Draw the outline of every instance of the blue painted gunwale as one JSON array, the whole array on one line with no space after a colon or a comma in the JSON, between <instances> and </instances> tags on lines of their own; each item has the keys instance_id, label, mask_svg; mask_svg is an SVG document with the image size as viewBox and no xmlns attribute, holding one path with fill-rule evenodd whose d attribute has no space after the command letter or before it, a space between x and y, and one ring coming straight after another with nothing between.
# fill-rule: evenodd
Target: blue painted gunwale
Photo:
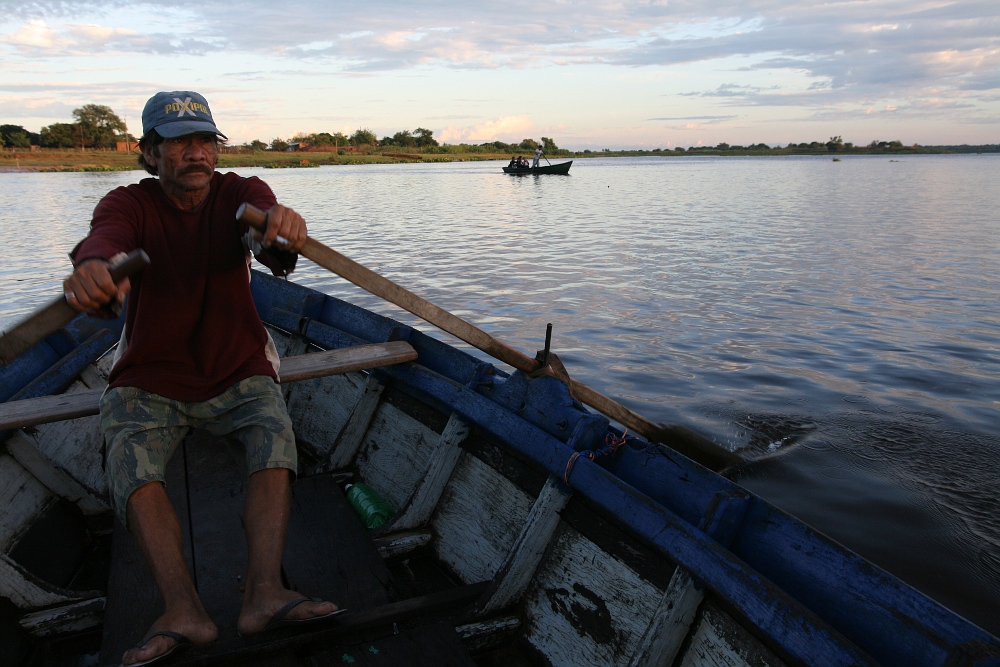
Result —
<instances>
[{"instance_id":1,"label":"blue painted gunwale","mask_svg":"<svg viewBox=\"0 0 1000 667\"><path fill-rule=\"evenodd\" d=\"M63 391L76 379L85 368L103 355L119 340L124 323L124 314L113 320L97 318L81 314L63 328L51 334L5 366L0 366L0 402L33 398L49 395ZM0 430L0 443L11 433Z\"/></svg>"},{"instance_id":2,"label":"blue painted gunwale","mask_svg":"<svg viewBox=\"0 0 1000 667\"><path fill-rule=\"evenodd\" d=\"M48 395L62 390L72 382L82 369L106 352L119 339L124 323L124 313L116 319L103 319L80 314L65 327L44 338L9 364L0 367L0 402ZM47 380L37 382L44 373Z\"/></svg>"},{"instance_id":3,"label":"blue painted gunwale","mask_svg":"<svg viewBox=\"0 0 1000 667\"><path fill-rule=\"evenodd\" d=\"M618 520L673 561L686 568L792 660L815 665L879 664L904 666L927 665L966 665L1000 667L999 640L852 552L732 482L663 447L635 440L612 459L596 463L578 457L568 484L600 511ZM403 324L301 286L254 272L251 286L263 320L329 348L395 339L407 340L419 352L418 362L386 368L379 371L446 410L454 410L560 479L576 447L586 450L609 429L606 419L592 414L567 395L565 386L549 377L530 380L518 372L509 374ZM725 531L728 549L700 529L722 494L739 493L750 497Z\"/></svg>"}]
</instances>

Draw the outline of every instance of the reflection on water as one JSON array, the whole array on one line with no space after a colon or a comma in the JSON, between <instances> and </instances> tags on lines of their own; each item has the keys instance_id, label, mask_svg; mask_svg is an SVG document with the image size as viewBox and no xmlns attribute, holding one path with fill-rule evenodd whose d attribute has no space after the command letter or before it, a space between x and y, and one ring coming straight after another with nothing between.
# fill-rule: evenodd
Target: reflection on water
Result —
<instances>
[{"instance_id":1,"label":"reflection on water","mask_svg":"<svg viewBox=\"0 0 1000 667\"><path fill-rule=\"evenodd\" d=\"M573 375L655 420L689 424L732 446L763 455L784 451L744 471L740 482L1000 634L1000 507L993 492L1000 477L1000 314L999 160L994 156L919 156L890 163L887 158L657 158L577 160L569 177L505 177L498 163L328 167L304 170L244 170L267 179L283 201L305 214L313 236L530 354L542 346L546 322L554 323L554 346ZM59 279L69 268L65 256L85 231L90 210L106 190L142 177L137 174L0 174L1 238L9 258L0 269L0 327L57 292ZM412 323L413 318L305 262L294 280Z\"/></svg>"}]
</instances>

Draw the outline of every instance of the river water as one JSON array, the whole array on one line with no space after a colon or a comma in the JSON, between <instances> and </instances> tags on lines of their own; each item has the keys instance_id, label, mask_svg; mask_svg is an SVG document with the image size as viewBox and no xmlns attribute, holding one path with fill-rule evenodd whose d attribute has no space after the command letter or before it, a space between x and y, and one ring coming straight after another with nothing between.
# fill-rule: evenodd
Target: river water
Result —
<instances>
[{"instance_id":1,"label":"river water","mask_svg":"<svg viewBox=\"0 0 1000 667\"><path fill-rule=\"evenodd\" d=\"M542 346L547 321L554 324L553 345L572 375L656 421L686 424L759 460L737 481L993 632L1000 635L1000 323L1000 155L887 157L659 158L578 159L569 176L509 177L496 162L339 166L290 170L240 169L268 180L282 202L304 213L314 237L530 354ZM0 175L0 239L7 258L0 268L0 328L59 292L59 279L69 270L66 254L86 232L93 207L108 189L139 180L139 172ZM292 279L413 324L413 318L304 261Z\"/></svg>"}]
</instances>

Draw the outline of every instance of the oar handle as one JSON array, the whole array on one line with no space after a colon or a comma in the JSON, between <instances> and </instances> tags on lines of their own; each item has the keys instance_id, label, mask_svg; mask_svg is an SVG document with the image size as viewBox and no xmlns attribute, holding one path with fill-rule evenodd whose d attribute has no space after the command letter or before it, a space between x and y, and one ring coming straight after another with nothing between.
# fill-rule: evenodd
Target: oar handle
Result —
<instances>
[{"instance_id":1,"label":"oar handle","mask_svg":"<svg viewBox=\"0 0 1000 667\"><path fill-rule=\"evenodd\" d=\"M134 276L151 264L150 259L143 249L139 248L128 253L125 257L109 266L108 271L113 281L117 283L126 277Z\"/></svg>"},{"instance_id":2,"label":"oar handle","mask_svg":"<svg viewBox=\"0 0 1000 667\"><path fill-rule=\"evenodd\" d=\"M267 222L267 214L249 203L243 202L237 210L236 215L237 220L247 224L263 234L266 230Z\"/></svg>"}]
</instances>

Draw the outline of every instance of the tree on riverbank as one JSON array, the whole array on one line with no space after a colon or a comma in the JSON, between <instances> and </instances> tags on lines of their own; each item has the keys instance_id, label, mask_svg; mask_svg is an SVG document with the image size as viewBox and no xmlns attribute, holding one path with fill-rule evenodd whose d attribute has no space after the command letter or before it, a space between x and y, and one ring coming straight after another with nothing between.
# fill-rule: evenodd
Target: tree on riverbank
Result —
<instances>
[{"instance_id":1,"label":"tree on riverbank","mask_svg":"<svg viewBox=\"0 0 1000 667\"><path fill-rule=\"evenodd\" d=\"M373 145L377 143L377 138L373 131L366 128L359 128L350 136L349 140L350 144L357 147L365 145Z\"/></svg>"},{"instance_id":2,"label":"tree on riverbank","mask_svg":"<svg viewBox=\"0 0 1000 667\"><path fill-rule=\"evenodd\" d=\"M128 141L126 125L110 107L104 105L88 104L73 110L73 115L76 120L82 142L85 147L104 148L113 148L118 140Z\"/></svg>"},{"instance_id":3,"label":"tree on riverbank","mask_svg":"<svg viewBox=\"0 0 1000 667\"><path fill-rule=\"evenodd\" d=\"M408 130L404 130L397 132L391 136L384 136L379 144L384 147L391 146L406 148L427 148L439 146L438 140L433 138L433 131L426 128L418 127L412 133Z\"/></svg>"},{"instance_id":4,"label":"tree on riverbank","mask_svg":"<svg viewBox=\"0 0 1000 667\"><path fill-rule=\"evenodd\" d=\"M76 124L66 123L55 123L42 129L40 135L40 146L48 148L71 148L78 145L77 132Z\"/></svg>"},{"instance_id":5,"label":"tree on riverbank","mask_svg":"<svg viewBox=\"0 0 1000 667\"><path fill-rule=\"evenodd\" d=\"M23 126L10 124L4 124L0 126L0 146L11 148L25 148L38 143L39 135L28 131Z\"/></svg>"}]
</instances>

